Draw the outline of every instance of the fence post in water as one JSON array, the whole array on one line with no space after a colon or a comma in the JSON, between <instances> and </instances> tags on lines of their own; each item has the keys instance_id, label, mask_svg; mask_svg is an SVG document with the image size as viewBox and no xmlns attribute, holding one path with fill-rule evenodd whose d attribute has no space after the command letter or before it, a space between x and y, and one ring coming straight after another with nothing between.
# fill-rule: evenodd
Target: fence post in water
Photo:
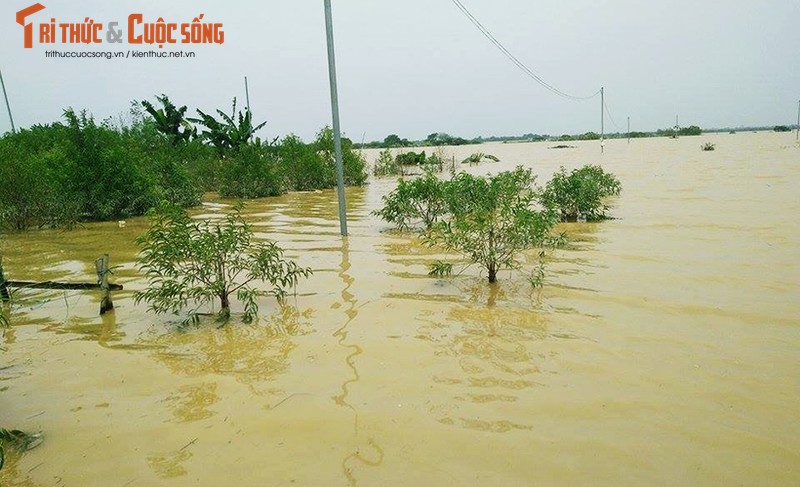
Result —
<instances>
[{"instance_id":1,"label":"fence post in water","mask_svg":"<svg viewBox=\"0 0 800 487\"><path fill-rule=\"evenodd\" d=\"M108 311L113 310L114 307L110 292L108 281L108 274L110 273L109 264L109 254L104 254L103 256L95 261L98 283L100 285L102 292L102 296L100 308L100 315L104 314Z\"/></svg>"},{"instance_id":2,"label":"fence post in water","mask_svg":"<svg viewBox=\"0 0 800 487\"><path fill-rule=\"evenodd\" d=\"M0 298L2 302L6 302L10 301L10 296L6 280L4 274L2 261L2 257L0 257Z\"/></svg>"}]
</instances>

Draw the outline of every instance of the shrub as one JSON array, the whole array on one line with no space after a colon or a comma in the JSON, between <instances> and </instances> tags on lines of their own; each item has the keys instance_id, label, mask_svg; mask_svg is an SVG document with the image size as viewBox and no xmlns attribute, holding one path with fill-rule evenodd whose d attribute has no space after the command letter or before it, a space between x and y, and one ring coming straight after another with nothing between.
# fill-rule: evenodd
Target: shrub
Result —
<instances>
[{"instance_id":1,"label":"shrub","mask_svg":"<svg viewBox=\"0 0 800 487\"><path fill-rule=\"evenodd\" d=\"M474 153L462 161L462 165L467 163L471 165L478 164L484 161L484 160L488 160L494 162L499 162L499 159L495 156L490 154L486 154L481 152L482 153Z\"/></svg>"},{"instance_id":2,"label":"shrub","mask_svg":"<svg viewBox=\"0 0 800 487\"><path fill-rule=\"evenodd\" d=\"M519 257L524 251L555 242L550 232L558 219L557 211L540 204L541 192L536 186L530 170L518 168L514 171L500 173L495 176L480 177L461 172L450 181L442 181L430 173L411 181L400 180L397 188L384 198L384 207L374 213L403 229L422 222L421 235L424 241L464 255L473 263L477 263L487 270L489 283L495 283L500 269L516 269L521 267ZM442 276L452 274L452 263L437 261L431 266L430 275Z\"/></svg>"},{"instance_id":3,"label":"shrub","mask_svg":"<svg viewBox=\"0 0 800 487\"><path fill-rule=\"evenodd\" d=\"M304 144L299 137L292 135L285 137L280 143L278 151L280 159L280 165L283 172L288 189L297 190L310 190L336 187L337 183L336 166L333 135L331 128L325 127L317 135L316 139L310 144ZM342 138L342 157L344 173L344 184L349 185L363 185L367 180L366 163L361 154L354 149L352 142L346 138Z\"/></svg>"},{"instance_id":4,"label":"shrub","mask_svg":"<svg viewBox=\"0 0 800 487\"><path fill-rule=\"evenodd\" d=\"M379 155L373 167L373 175L378 176L387 176L403 174L402 168L392 156L391 152L388 148L379 153Z\"/></svg>"},{"instance_id":5,"label":"shrub","mask_svg":"<svg viewBox=\"0 0 800 487\"><path fill-rule=\"evenodd\" d=\"M396 188L383 198L384 207L372 213L402 229L407 229L417 224L421 223L426 229L439 220L447 212L446 191L447 183L439 179L432 172L426 172L423 176L410 180L400 179Z\"/></svg>"},{"instance_id":6,"label":"shrub","mask_svg":"<svg viewBox=\"0 0 800 487\"><path fill-rule=\"evenodd\" d=\"M26 139L34 139L38 136L24 130L17 134L4 137L0 142L0 158L3 162L0 166L0 225L20 230L35 226L67 224L76 221L80 218L82 198L71 189L68 184L70 162L63 146L44 142L38 149L28 146Z\"/></svg>"},{"instance_id":7,"label":"shrub","mask_svg":"<svg viewBox=\"0 0 800 487\"><path fill-rule=\"evenodd\" d=\"M189 319L196 321L199 308L218 299L220 306L219 318L226 319L230 316L231 294L244 304L244 321L250 321L256 317L258 310L256 298L260 296L275 296L280 302L287 294L289 288L294 288L301 277L308 277L312 272L310 268L302 268L292 261L284 259L282 249L272 241L255 242L250 225L245 222L238 206L220 222L194 221L183 210L174 206L162 204L151 215L151 228L136 240L141 247L138 267L146 273L149 283L147 289L136 293L135 302L148 302L149 309L157 313L171 312L176 314L189 306L190 302L196 306L189 312ZM255 286L256 282L266 283L267 287Z\"/></svg>"},{"instance_id":8,"label":"shrub","mask_svg":"<svg viewBox=\"0 0 800 487\"><path fill-rule=\"evenodd\" d=\"M255 198L278 195L282 193L283 187L282 179L280 175L275 151L254 144L250 144L243 147L229 158L223 161L220 178L219 193L224 198Z\"/></svg>"},{"instance_id":9,"label":"shrub","mask_svg":"<svg viewBox=\"0 0 800 487\"><path fill-rule=\"evenodd\" d=\"M423 239L429 243L463 254L472 262L480 265L487 271L489 284L496 282L497 272L503 269L520 269L519 256L523 251L542 246L549 242L552 228L558 220L555 212L539 204L540 191L534 186L534 177L529 170L518 168L513 171L502 172L494 176L482 177L461 173L448 183L445 188L448 216L435 223L423 232ZM438 271L447 270L440 265Z\"/></svg>"},{"instance_id":10,"label":"shrub","mask_svg":"<svg viewBox=\"0 0 800 487\"><path fill-rule=\"evenodd\" d=\"M398 164L403 165L421 165L426 163L427 156L425 151L421 151L419 154L413 151L408 152L400 153L396 156L395 160Z\"/></svg>"},{"instance_id":11,"label":"shrub","mask_svg":"<svg viewBox=\"0 0 800 487\"><path fill-rule=\"evenodd\" d=\"M576 221L580 216L589 221L595 221L608 218L606 214L608 207L602 202L605 197L619 194L621 190L621 185L619 181L613 174L607 173L599 166L587 165L569 173L562 167L547 184L542 197L543 203L559 211L562 221Z\"/></svg>"},{"instance_id":12,"label":"shrub","mask_svg":"<svg viewBox=\"0 0 800 487\"><path fill-rule=\"evenodd\" d=\"M708 142L701 146L701 149L704 151L714 151L715 149L715 144Z\"/></svg>"},{"instance_id":13,"label":"shrub","mask_svg":"<svg viewBox=\"0 0 800 487\"><path fill-rule=\"evenodd\" d=\"M288 135L281 141L278 151L280 162L281 170L285 176L286 184L288 189L302 191L333 187L336 185L336 178L335 165L328 164L319 156L313 147L302 142L300 138L294 135Z\"/></svg>"},{"instance_id":14,"label":"shrub","mask_svg":"<svg viewBox=\"0 0 800 487\"><path fill-rule=\"evenodd\" d=\"M344 175L344 184L352 186L360 186L366 183L367 178L366 167L366 162L361 154L355 150L352 141L342 136L341 141L342 156ZM336 166L334 147L334 140L332 128L325 126L317 135L315 141L311 144L315 151L329 167L333 169L334 175ZM333 183L325 187L332 187L336 186L336 180L334 176Z\"/></svg>"}]
</instances>

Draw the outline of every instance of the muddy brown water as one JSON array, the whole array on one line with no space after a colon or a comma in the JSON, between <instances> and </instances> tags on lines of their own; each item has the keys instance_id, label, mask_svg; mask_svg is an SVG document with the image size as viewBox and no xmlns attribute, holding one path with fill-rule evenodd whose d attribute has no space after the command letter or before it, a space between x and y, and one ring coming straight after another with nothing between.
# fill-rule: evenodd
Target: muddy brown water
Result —
<instances>
[{"instance_id":1,"label":"muddy brown water","mask_svg":"<svg viewBox=\"0 0 800 487\"><path fill-rule=\"evenodd\" d=\"M445 281L426 277L426 264L443 255L405 235L385 231L388 226L369 214L395 183L387 178L347 191L351 237L339 238L335 192L301 193L251 202L245 211L261 235L278 240L292 258L316 271L284 309L264 299L259 324L174 331L171 317L154 315L132 301L132 292L146 285L135 269L133 238L146 228L146 220L91 224L73 231L35 231L5 236L5 269L11 279L93 280L92 259L107 251L126 290L115 295L116 313L98 317L99 297L92 292L28 291L17 293L11 325L0 342L0 426L45 432L45 443L24 455L11 453L0 475L0 486L22 486L363 485L621 486L625 485L780 486L800 484L800 175L800 149L791 134L745 134L608 142L601 157L597 143L575 143L574 149L548 149L552 144L490 144L479 148L502 161L468 169L479 173L529 165L545 181L558 167L597 163L620 176L624 189L611 211L618 219L597 224L565 224L572 245L553 254L543 291L532 291L521 274L501 273L498 287L487 286L476 267ZM220 213L219 205L208 204L193 213L210 218ZM446 155L462 159L476 148L446 148ZM717 144L714 153L699 150L706 140Z\"/></svg>"}]
</instances>

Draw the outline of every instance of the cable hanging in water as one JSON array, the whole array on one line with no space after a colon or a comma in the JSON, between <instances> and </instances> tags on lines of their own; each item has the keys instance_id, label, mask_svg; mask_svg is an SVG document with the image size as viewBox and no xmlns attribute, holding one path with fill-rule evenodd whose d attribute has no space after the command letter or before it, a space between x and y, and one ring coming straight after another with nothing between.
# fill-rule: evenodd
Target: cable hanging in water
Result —
<instances>
[{"instance_id":1,"label":"cable hanging in water","mask_svg":"<svg viewBox=\"0 0 800 487\"><path fill-rule=\"evenodd\" d=\"M568 99L579 100L586 100L591 99L600 94L600 90L589 96L576 96L565 93L542 79L523 63L499 42L470 12L459 0L451 0L455 5L486 38L493 44L513 63L521 70L539 84L550 91L557 95Z\"/></svg>"}]
</instances>

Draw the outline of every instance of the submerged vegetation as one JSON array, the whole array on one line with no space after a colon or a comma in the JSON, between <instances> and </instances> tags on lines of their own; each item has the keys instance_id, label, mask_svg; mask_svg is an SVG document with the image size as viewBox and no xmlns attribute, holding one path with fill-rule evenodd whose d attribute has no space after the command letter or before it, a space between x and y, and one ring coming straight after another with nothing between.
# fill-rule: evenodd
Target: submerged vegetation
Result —
<instances>
[{"instance_id":1,"label":"submerged vegetation","mask_svg":"<svg viewBox=\"0 0 800 487\"><path fill-rule=\"evenodd\" d=\"M564 235L556 235L552 229L561 220L574 221L581 217L591 220L607 218L603 198L619 194L621 186L616 177L603 171L599 166L587 165L568 174L563 167L547 184L544 190L538 187L530 170L521 168L485 177L471 175L465 172L458 173L451 180L442 180L431 172L412 180L401 179L396 189L383 198L383 207L373 213L403 230L417 229L422 240L426 243L459 253L485 270L490 283L496 282L498 270L521 270L523 252L539 248L539 264L533 271L529 279L534 286L542 286L544 248L563 243ZM438 260L431 265L430 276L442 276L452 274L453 264Z\"/></svg>"},{"instance_id":2,"label":"submerged vegetation","mask_svg":"<svg viewBox=\"0 0 800 487\"><path fill-rule=\"evenodd\" d=\"M715 144L714 144L710 142L705 142L701 147L702 150L705 151L714 151L716 147Z\"/></svg>"},{"instance_id":3,"label":"submerged vegetation","mask_svg":"<svg viewBox=\"0 0 800 487\"><path fill-rule=\"evenodd\" d=\"M9 430L0 428L0 469L2 469L4 462L4 449L8 447L13 448L22 452L30 450L42 443L43 437L41 433L30 434L19 430Z\"/></svg>"},{"instance_id":4,"label":"submerged vegetation","mask_svg":"<svg viewBox=\"0 0 800 487\"><path fill-rule=\"evenodd\" d=\"M5 134L0 140L0 205L0 227L21 230L37 227L70 226L83 221L115 220L143 214L163 201L182 207L197 206L204 191L217 191L224 197L249 198L277 195L290 190L310 190L334 187L336 182L332 130L324 127L313 142L306 144L294 135L279 141L263 142L254 135L265 124L253 125L250 111L237 111L235 99L231 115L217 110L218 119L200 110L198 118L185 118L187 106L176 107L165 94L156 98L158 106L147 101L135 102L130 123L117 127L109 121L98 122L88 113L65 109L63 121ZM348 139L342 139L346 185L360 185L366 182L365 161Z\"/></svg>"},{"instance_id":5,"label":"submerged vegetation","mask_svg":"<svg viewBox=\"0 0 800 487\"><path fill-rule=\"evenodd\" d=\"M469 139L454 136L444 133L432 133L424 139L412 140L401 138L396 134L391 134L382 141L374 141L358 145L365 148L386 148L444 146L475 145L490 142L515 143L520 142L564 141L584 141L601 139L601 135L597 132L589 131L584 133L570 134L540 134L528 133L520 135L510 135L482 137L481 136ZM616 132L603 134L604 139L637 138L660 137L693 136L700 135L705 132L726 132L731 129L715 129L705 130L695 124L685 127L673 127L651 131ZM753 127L759 130L772 129L772 127ZM742 130L751 130L751 128L742 128Z\"/></svg>"},{"instance_id":6,"label":"submerged vegetation","mask_svg":"<svg viewBox=\"0 0 800 487\"><path fill-rule=\"evenodd\" d=\"M562 167L546 185L542 198L543 204L558 211L562 221L575 221L579 220L596 221L609 218L606 213L608 208L604 203L605 198L618 195L621 190L621 183L613 174L607 173L599 166L586 165L569 173Z\"/></svg>"},{"instance_id":7,"label":"submerged vegetation","mask_svg":"<svg viewBox=\"0 0 800 487\"><path fill-rule=\"evenodd\" d=\"M374 212L378 216L404 230L420 224L428 228L438 221L448 210L448 200L446 199L447 183L441 180L434 174L427 171L423 176L409 180L403 179L399 180L398 185L390 194L383 197L384 206Z\"/></svg>"},{"instance_id":8,"label":"submerged vegetation","mask_svg":"<svg viewBox=\"0 0 800 487\"><path fill-rule=\"evenodd\" d=\"M479 152L480 153L474 153L469 156L460 163L465 164L475 165L485 161L499 162L499 158L491 154Z\"/></svg>"},{"instance_id":9,"label":"submerged vegetation","mask_svg":"<svg viewBox=\"0 0 800 487\"><path fill-rule=\"evenodd\" d=\"M551 231L558 218L552 210L538 204L539 191L534 185L534 177L529 169L518 168L513 171L502 172L494 176L481 177L462 172L445 184L447 207L447 216L431 225L421 233L423 241L463 255L486 270L489 284L496 282L498 271L505 269L515 270L520 268L520 254L526 250L543 247L550 241Z\"/></svg>"},{"instance_id":10,"label":"submerged vegetation","mask_svg":"<svg viewBox=\"0 0 800 487\"><path fill-rule=\"evenodd\" d=\"M274 295L280 302L295 287L300 279L311 275L311 269L299 267L296 263L283 257L283 250L273 241L254 241L252 228L241 216L241 207L237 207L220 221L199 221L191 219L182 208L163 204L151 213L151 228L136 240L142 249L139 260L139 267L148 276L149 284L146 290L136 293L135 301L148 303L149 309L157 313L178 313L193 304L188 320L197 322L199 309L217 300L220 306L219 317L224 320L230 317L231 296L235 296L244 306L244 322L251 322L258 313L257 297Z\"/></svg>"},{"instance_id":11,"label":"submerged vegetation","mask_svg":"<svg viewBox=\"0 0 800 487\"><path fill-rule=\"evenodd\" d=\"M420 168L427 172L433 171L438 172L442 171L445 163L443 154L441 150L437 153L435 152L428 155L424 150L419 153L412 151L404 152L400 152L393 157L390 149L384 149L379 155L373 167L373 174L376 176L386 176L407 175L412 173L412 168Z\"/></svg>"}]
</instances>

